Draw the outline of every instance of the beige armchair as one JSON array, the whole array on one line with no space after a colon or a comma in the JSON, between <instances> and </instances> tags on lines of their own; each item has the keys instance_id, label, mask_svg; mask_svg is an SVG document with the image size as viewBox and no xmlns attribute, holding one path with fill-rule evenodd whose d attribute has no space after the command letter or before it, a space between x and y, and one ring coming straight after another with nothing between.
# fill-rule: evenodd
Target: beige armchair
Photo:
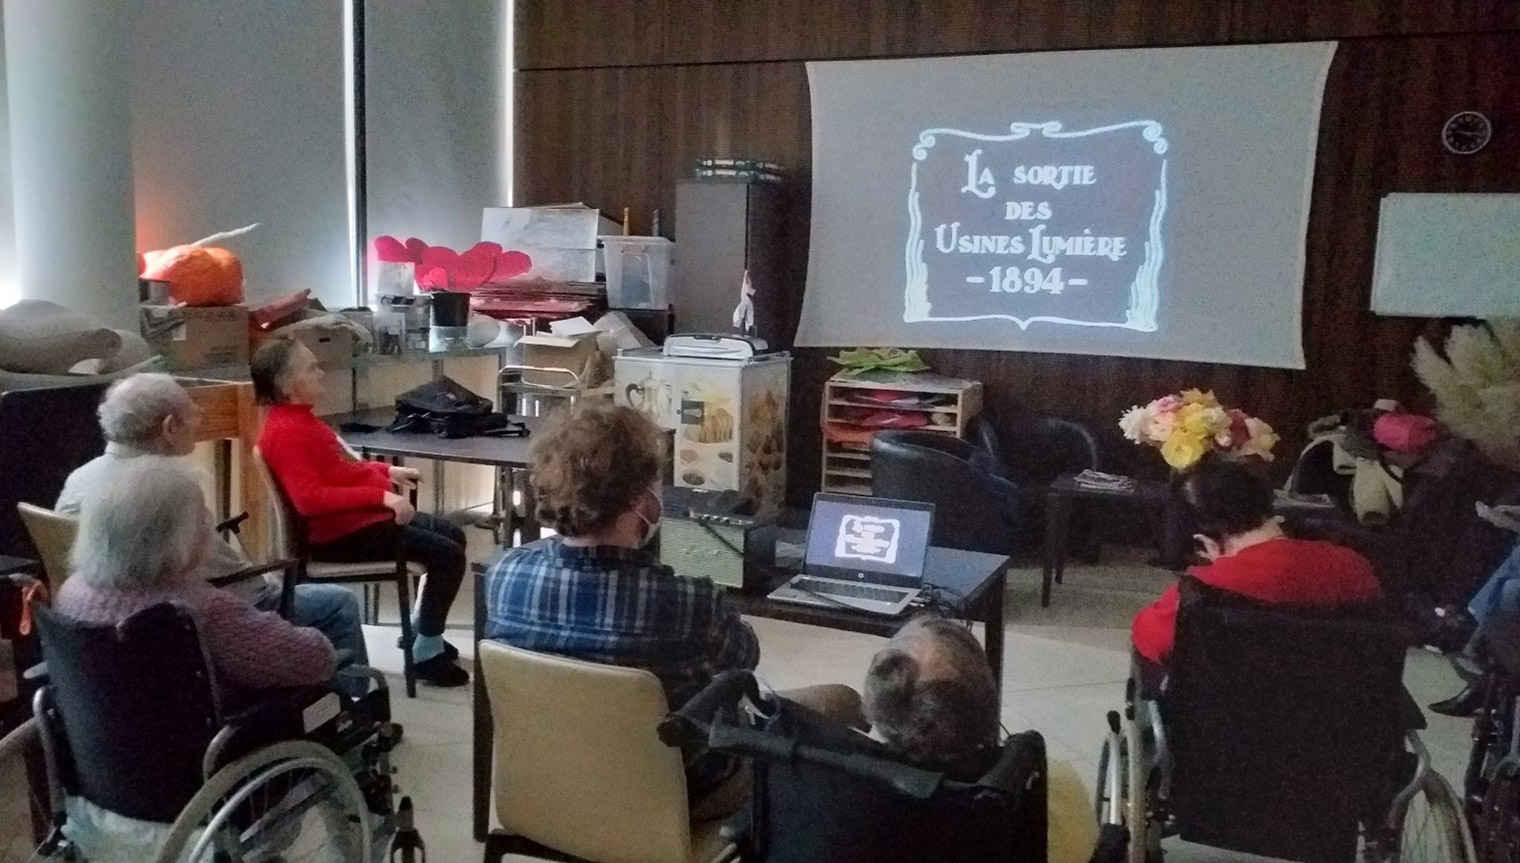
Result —
<instances>
[{"instance_id":1,"label":"beige armchair","mask_svg":"<svg viewBox=\"0 0 1520 863\"><path fill-rule=\"evenodd\" d=\"M78 530L78 518L21 501L16 507L29 536L37 550L47 582L52 590L57 590L71 573L70 555Z\"/></svg>"},{"instance_id":2,"label":"beige armchair","mask_svg":"<svg viewBox=\"0 0 1520 863\"><path fill-rule=\"evenodd\" d=\"M527 651L484 640L477 646L492 708L495 752L494 798L497 817L505 829L492 832L486 842L485 863L500 863L505 854L551 855L601 863L713 863L733 859L736 851L719 833L720 822L691 823L681 753L658 740L657 728L668 709L660 681L648 671L585 662Z\"/></svg>"}]
</instances>

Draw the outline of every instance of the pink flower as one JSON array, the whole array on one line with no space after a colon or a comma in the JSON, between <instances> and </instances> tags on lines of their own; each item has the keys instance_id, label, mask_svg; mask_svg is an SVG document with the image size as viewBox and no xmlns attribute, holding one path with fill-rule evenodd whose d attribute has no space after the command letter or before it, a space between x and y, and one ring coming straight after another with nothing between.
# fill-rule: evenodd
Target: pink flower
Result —
<instances>
[{"instance_id":1,"label":"pink flower","mask_svg":"<svg viewBox=\"0 0 1520 863\"><path fill-rule=\"evenodd\" d=\"M1158 443L1163 442L1171 436L1177 427L1176 416L1174 412L1155 413L1151 418L1147 432L1147 437Z\"/></svg>"},{"instance_id":2,"label":"pink flower","mask_svg":"<svg viewBox=\"0 0 1520 863\"><path fill-rule=\"evenodd\" d=\"M1183 401L1179 395L1173 394L1156 399L1151 403L1150 408L1157 413L1173 413L1182 407Z\"/></svg>"}]
</instances>

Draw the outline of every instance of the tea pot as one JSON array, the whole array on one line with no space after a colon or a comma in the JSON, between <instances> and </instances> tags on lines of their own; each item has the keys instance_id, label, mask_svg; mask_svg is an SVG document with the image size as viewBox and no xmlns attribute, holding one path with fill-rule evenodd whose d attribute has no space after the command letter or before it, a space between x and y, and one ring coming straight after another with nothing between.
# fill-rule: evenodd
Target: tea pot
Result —
<instances>
[{"instance_id":1,"label":"tea pot","mask_svg":"<svg viewBox=\"0 0 1520 863\"><path fill-rule=\"evenodd\" d=\"M651 373L637 383L629 384L625 389L625 397L629 406L643 413L656 422L662 422L672 409L673 395L671 386Z\"/></svg>"}]
</instances>

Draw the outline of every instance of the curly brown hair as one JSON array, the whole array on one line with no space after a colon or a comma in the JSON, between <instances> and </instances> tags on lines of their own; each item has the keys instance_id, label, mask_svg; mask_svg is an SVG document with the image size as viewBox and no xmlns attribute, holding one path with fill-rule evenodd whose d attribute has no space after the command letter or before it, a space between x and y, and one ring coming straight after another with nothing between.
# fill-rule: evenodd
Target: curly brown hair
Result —
<instances>
[{"instance_id":1,"label":"curly brown hair","mask_svg":"<svg viewBox=\"0 0 1520 863\"><path fill-rule=\"evenodd\" d=\"M634 506L640 494L663 475L665 436L644 414L625 406L594 405L576 408L556 416L547 427L537 432L530 451L530 481L537 499L536 516L561 536L574 537L596 533Z\"/></svg>"}]
</instances>

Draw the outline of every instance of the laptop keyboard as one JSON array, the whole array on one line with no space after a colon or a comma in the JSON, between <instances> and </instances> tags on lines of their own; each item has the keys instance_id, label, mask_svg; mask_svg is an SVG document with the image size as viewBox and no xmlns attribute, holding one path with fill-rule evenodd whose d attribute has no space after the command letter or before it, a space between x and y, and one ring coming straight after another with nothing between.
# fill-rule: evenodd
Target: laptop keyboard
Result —
<instances>
[{"instance_id":1,"label":"laptop keyboard","mask_svg":"<svg viewBox=\"0 0 1520 863\"><path fill-rule=\"evenodd\" d=\"M908 592L904 590L867 585L844 583L807 578L798 578L792 585L797 588L815 593L892 603L899 601Z\"/></svg>"}]
</instances>

